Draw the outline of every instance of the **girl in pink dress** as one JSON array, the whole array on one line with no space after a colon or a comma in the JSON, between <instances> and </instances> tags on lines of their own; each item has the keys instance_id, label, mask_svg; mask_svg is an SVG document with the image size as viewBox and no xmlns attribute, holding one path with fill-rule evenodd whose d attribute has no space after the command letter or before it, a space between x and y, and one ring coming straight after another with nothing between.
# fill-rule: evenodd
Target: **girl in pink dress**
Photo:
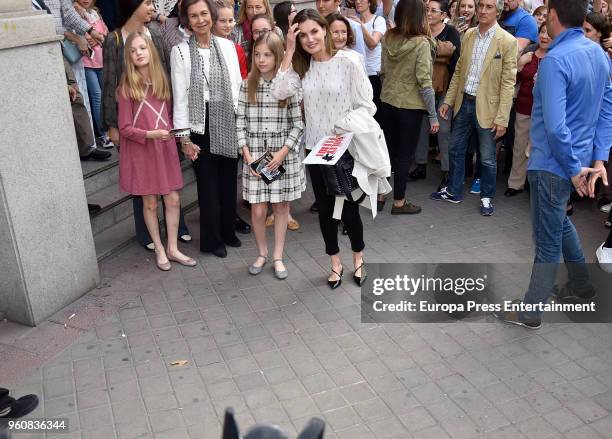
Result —
<instances>
[{"instance_id":1,"label":"girl in pink dress","mask_svg":"<svg viewBox=\"0 0 612 439\"><path fill-rule=\"evenodd\" d=\"M175 138L171 133L172 125L169 109L171 105L171 89L152 39L143 33L136 32L129 35L126 41L124 54L125 70L116 94L118 106L118 126L121 146L119 159L120 189L124 192L142 196L144 207L144 220L155 247L157 268L167 272L171 267L170 261L174 261L186 266L195 266L197 261L184 255L178 250L177 239L179 216L179 197L178 190L184 187ZM168 246L165 250L161 242L157 212L158 195L164 196Z\"/></svg>"}]
</instances>

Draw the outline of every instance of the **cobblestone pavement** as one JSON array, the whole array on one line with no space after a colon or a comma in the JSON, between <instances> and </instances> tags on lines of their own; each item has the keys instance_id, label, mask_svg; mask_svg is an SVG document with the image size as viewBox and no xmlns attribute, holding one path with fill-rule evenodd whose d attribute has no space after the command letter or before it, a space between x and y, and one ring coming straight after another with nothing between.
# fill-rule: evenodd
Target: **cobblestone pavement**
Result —
<instances>
[{"instance_id":1,"label":"cobblestone pavement","mask_svg":"<svg viewBox=\"0 0 612 439\"><path fill-rule=\"evenodd\" d=\"M290 276L286 281L275 280L269 267L258 277L249 276L246 269L257 253L252 234L243 239L243 248L229 250L229 257L223 260L201 255L196 269L174 267L168 274L156 271L151 255L135 245L102 264L103 284L74 305L57 314L39 335L39 344L0 344L0 354L21 358L46 350L55 354L61 336L71 345L16 384L15 394L39 393L42 404L32 416L69 418L71 433L58 436L65 439L192 438L219 438L224 407L232 406L243 429L257 422L274 422L294 436L312 416L321 416L327 423L327 438L467 439L472 438L599 439L612 437L612 324L549 324L534 332L498 323L406 324L360 324L359 290L346 275L341 288L331 292L325 283L328 266L315 215L309 213L310 192L291 208L303 226L299 232L288 232L286 254ZM410 262L445 261L528 262L532 257L527 195L497 199L495 216L486 219L478 214L478 197L470 195L460 206L428 201L427 194L436 184L432 179L408 186L408 194L420 193L412 200L424 207L422 215L393 217L386 211L374 222L364 214L368 262ZM579 203L574 215L589 261L607 233L593 203ZM348 240L342 236L342 251L347 269L351 268ZM86 330L93 308L100 314L94 329ZM197 232L197 213L187 216L193 232ZM185 250L194 256L198 249L194 243ZM188 360L185 366L170 366L170 362ZM43 437L24 434L13 438Z\"/></svg>"}]
</instances>

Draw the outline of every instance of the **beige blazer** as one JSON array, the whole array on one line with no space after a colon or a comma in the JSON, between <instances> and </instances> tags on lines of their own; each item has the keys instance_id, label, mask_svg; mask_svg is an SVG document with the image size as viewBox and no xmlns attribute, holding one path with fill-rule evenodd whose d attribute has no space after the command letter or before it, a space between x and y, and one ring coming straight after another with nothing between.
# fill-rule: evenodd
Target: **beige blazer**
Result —
<instances>
[{"instance_id":1,"label":"beige blazer","mask_svg":"<svg viewBox=\"0 0 612 439\"><path fill-rule=\"evenodd\" d=\"M479 125L484 128L492 127L494 123L501 126L508 127L509 116L512 104L517 71L517 57L518 49L517 40L509 33L498 26L486 54L477 92L476 103L476 114ZM469 29L462 40L461 53L444 102L451 106L456 117L462 104L465 85L467 79L478 28L477 27Z\"/></svg>"}]
</instances>

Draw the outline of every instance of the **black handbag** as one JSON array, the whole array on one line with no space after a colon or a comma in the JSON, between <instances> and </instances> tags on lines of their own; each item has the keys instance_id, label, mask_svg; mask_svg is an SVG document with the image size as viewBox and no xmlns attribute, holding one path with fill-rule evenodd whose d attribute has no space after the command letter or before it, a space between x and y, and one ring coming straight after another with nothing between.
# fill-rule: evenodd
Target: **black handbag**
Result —
<instances>
[{"instance_id":1,"label":"black handbag","mask_svg":"<svg viewBox=\"0 0 612 439\"><path fill-rule=\"evenodd\" d=\"M354 160L348 151L346 151L334 165L319 165L322 171L327 194L333 196L345 196L351 201L355 201L352 196L352 192L359 187L357 180L352 174L354 164Z\"/></svg>"}]
</instances>

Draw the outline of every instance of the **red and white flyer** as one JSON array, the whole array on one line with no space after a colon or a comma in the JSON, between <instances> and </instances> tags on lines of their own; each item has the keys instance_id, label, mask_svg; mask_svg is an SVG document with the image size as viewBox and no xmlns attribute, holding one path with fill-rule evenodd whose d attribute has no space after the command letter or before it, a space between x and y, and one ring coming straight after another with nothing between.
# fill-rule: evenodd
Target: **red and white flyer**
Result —
<instances>
[{"instance_id":1,"label":"red and white flyer","mask_svg":"<svg viewBox=\"0 0 612 439\"><path fill-rule=\"evenodd\" d=\"M315 146L307 157L303 161L304 164L313 165L313 164L322 165L334 165L344 153L347 149L353 137L353 133L346 133L344 134L327 136L321 139Z\"/></svg>"}]
</instances>

